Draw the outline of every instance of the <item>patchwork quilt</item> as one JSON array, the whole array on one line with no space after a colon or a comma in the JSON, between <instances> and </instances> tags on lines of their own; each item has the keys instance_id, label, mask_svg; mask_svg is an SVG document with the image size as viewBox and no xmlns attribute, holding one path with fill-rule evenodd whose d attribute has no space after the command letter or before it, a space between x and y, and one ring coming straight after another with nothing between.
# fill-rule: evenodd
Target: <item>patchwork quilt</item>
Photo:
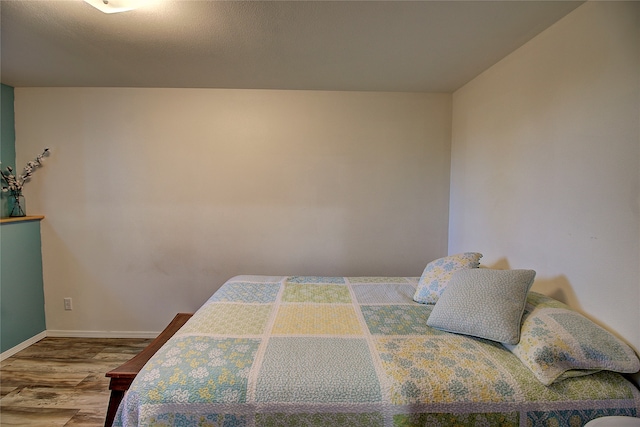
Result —
<instances>
[{"instance_id":1,"label":"patchwork quilt","mask_svg":"<svg viewBox=\"0 0 640 427\"><path fill-rule=\"evenodd\" d=\"M120 406L114 425L119 426L447 426L455 425L546 426L581 426L591 419L607 415L640 416L640 392L621 375L604 371L545 386L510 352L499 343L435 330L426 325L433 305L417 304L412 299L419 278L361 277L287 277L237 276L224 284L152 358L138 375Z\"/></svg>"}]
</instances>

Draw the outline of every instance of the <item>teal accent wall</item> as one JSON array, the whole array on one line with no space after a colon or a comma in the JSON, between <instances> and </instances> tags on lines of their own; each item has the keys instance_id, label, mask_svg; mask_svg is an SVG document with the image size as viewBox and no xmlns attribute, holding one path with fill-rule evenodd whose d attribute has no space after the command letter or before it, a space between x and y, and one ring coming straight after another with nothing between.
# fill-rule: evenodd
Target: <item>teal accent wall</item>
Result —
<instances>
[{"instance_id":1,"label":"teal accent wall","mask_svg":"<svg viewBox=\"0 0 640 427\"><path fill-rule=\"evenodd\" d=\"M39 221L5 223L0 226L0 352L6 351L33 337L46 330L44 306L43 278L41 256L41 248L40 225Z\"/></svg>"},{"instance_id":2,"label":"teal accent wall","mask_svg":"<svg viewBox=\"0 0 640 427\"><path fill-rule=\"evenodd\" d=\"M0 159L2 170L6 170L6 166L10 166L15 169L16 158L15 145L15 131L14 108L14 88L1 83L0 100ZM9 208L7 198L5 193L1 193L0 198L0 217L6 217L9 213Z\"/></svg>"},{"instance_id":3,"label":"teal accent wall","mask_svg":"<svg viewBox=\"0 0 640 427\"><path fill-rule=\"evenodd\" d=\"M15 168L15 142L14 97L14 88L1 83L0 100L0 114L1 118L0 125L0 135L2 143L0 153L0 161L2 162L3 168L9 165Z\"/></svg>"},{"instance_id":4,"label":"teal accent wall","mask_svg":"<svg viewBox=\"0 0 640 427\"><path fill-rule=\"evenodd\" d=\"M0 225L0 352L4 352L24 342L46 330L43 283L40 225L39 221L4 223ZM2 84L0 95L0 159L3 170L9 165L15 168L15 132L14 109L14 91L12 87ZM2 216L8 215L6 199L2 197Z\"/></svg>"}]
</instances>

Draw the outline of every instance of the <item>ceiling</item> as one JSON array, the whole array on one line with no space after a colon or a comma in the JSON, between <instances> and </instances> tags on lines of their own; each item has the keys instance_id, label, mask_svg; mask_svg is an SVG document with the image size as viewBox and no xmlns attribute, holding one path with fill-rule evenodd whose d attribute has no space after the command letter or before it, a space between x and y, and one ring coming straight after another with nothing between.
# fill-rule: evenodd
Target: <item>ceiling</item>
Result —
<instances>
[{"instance_id":1,"label":"ceiling","mask_svg":"<svg viewBox=\"0 0 640 427\"><path fill-rule=\"evenodd\" d=\"M228 1L161 0L137 10L114 14L104 14L81 0L1 0L1 82L15 87L164 87L444 92L453 92L580 5L582 1Z\"/></svg>"}]
</instances>

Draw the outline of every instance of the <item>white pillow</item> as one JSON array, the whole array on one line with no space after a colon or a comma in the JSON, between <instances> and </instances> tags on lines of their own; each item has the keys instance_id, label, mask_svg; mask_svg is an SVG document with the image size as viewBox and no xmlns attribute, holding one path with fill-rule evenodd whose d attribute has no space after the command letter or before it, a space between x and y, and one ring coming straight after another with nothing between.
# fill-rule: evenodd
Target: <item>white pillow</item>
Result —
<instances>
[{"instance_id":1,"label":"white pillow","mask_svg":"<svg viewBox=\"0 0 640 427\"><path fill-rule=\"evenodd\" d=\"M535 271L529 270L464 269L455 272L451 280L433 309L427 321L428 326L449 332L458 333L510 344L517 344L520 339L520 327L528 292L535 278Z\"/></svg>"}]
</instances>

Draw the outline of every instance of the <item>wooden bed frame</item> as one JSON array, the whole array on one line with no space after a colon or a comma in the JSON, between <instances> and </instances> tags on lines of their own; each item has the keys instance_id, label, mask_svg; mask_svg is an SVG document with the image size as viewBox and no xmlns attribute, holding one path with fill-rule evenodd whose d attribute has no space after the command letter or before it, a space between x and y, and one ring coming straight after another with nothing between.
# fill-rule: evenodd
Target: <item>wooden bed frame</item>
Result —
<instances>
[{"instance_id":1,"label":"wooden bed frame","mask_svg":"<svg viewBox=\"0 0 640 427\"><path fill-rule=\"evenodd\" d=\"M138 373L147 362L162 346L168 340L192 317L193 313L178 313L169 324L144 350L122 365L106 373L105 376L110 378L109 388L111 392L105 423L105 427L111 427L113 423L118 407L126 392Z\"/></svg>"}]
</instances>

